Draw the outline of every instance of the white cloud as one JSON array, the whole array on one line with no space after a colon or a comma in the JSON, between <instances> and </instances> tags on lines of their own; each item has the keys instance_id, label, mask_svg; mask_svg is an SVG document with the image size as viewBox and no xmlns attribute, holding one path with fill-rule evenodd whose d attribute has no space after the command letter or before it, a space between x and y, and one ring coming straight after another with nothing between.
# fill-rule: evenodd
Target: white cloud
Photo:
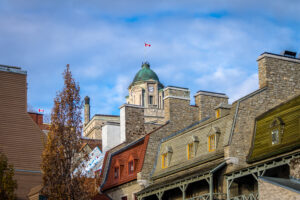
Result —
<instances>
[{"instance_id":1,"label":"white cloud","mask_svg":"<svg viewBox=\"0 0 300 200\"><path fill-rule=\"evenodd\" d=\"M188 87L194 92L199 89L226 92L233 100L256 87L254 75L257 71L256 59L261 52L268 51L278 53L286 47L299 51L299 26L295 26L295 16L299 17L300 9L299 2L274 0L272 4L267 4L267 1L255 1L240 3L237 0L226 2L220 0L216 3L199 1L147 1L126 1L126 7L124 1L107 2L103 1L54 1L43 3L36 1L19 1L0 3L0 40L2 60L3 64L19 65L28 71L29 93L29 100L32 105L42 104L51 106L56 91L62 88L62 74L65 64L70 63L75 79L81 84L82 94L91 96L92 104L96 113L106 113L117 112L119 105L125 102L124 98L127 94L127 88L135 73L140 69L140 65L144 58L144 49L143 44L146 40L152 44L147 56L152 68L158 75L163 84ZM209 17L209 13L222 13L226 16L219 18ZM136 17L137 21L131 22L127 20ZM283 18L288 23L282 23ZM286 9L281 9L283 4Z\"/></svg>"}]
</instances>

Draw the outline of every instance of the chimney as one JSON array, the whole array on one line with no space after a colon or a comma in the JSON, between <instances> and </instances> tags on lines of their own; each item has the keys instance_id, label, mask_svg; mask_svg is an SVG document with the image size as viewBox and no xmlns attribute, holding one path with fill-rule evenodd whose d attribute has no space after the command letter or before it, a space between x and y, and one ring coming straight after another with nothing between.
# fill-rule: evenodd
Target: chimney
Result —
<instances>
[{"instance_id":1,"label":"chimney","mask_svg":"<svg viewBox=\"0 0 300 200\"><path fill-rule=\"evenodd\" d=\"M258 64L259 78L259 87L262 88L267 86L273 88L277 90L283 87L290 87L292 86L297 88L295 89L299 89L300 81L300 59L296 58L296 52L288 51L286 50L281 53L281 55L266 52L260 55L257 60Z\"/></svg>"},{"instance_id":2,"label":"chimney","mask_svg":"<svg viewBox=\"0 0 300 200\"><path fill-rule=\"evenodd\" d=\"M120 142L130 142L146 134L144 124L144 108L141 106L129 104L123 104L120 108L120 130L121 128L120 135Z\"/></svg>"},{"instance_id":3,"label":"chimney","mask_svg":"<svg viewBox=\"0 0 300 200\"><path fill-rule=\"evenodd\" d=\"M90 99L87 95L84 99L85 100L84 111L84 125L87 125L90 120Z\"/></svg>"},{"instance_id":4,"label":"chimney","mask_svg":"<svg viewBox=\"0 0 300 200\"><path fill-rule=\"evenodd\" d=\"M208 117L212 117L215 116L215 109L218 105L222 103L224 104L228 104L228 97L226 94L222 93L220 93L205 91L200 90L194 95L196 107L197 105L199 108L199 119L201 120Z\"/></svg>"},{"instance_id":5,"label":"chimney","mask_svg":"<svg viewBox=\"0 0 300 200\"><path fill-rule=\"evenodd\" d=\"M193 115L191 110L190 101L190 90L187 88L178 87L172 86L167 86L164 90L164 109L165 121L168 121L173 122L178 124L178 125L184 122L189 123L193 122Z\"/></svg>"}]
</instances>

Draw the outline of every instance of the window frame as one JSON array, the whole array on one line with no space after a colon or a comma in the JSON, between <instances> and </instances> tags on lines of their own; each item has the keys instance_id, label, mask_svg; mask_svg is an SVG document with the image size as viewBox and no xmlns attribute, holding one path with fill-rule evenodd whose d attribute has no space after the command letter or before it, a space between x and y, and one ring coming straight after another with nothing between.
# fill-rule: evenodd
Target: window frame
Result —
<instances>
[{"instance_id":1,"label":"window frame","mask_svg":"<svg viewBox=\"0 0 300 200\"><path fill-rule=\"evenodd\" d=\"M187 159L189 160L193 158L194 158L194 143L188 143L187 146Z\"/></svg>"},{"instance_id":2,"label":"window frame","mask_svg":"<svg viewBox=\"0 0 300 200\"><path fill-rule=\"evenodd\" d=\"M167 159L168 153L165 153L161 155L161 165L162 169L164 169L168 167Z\"/></svg>"},{"instance_id":3,"label":"window frame","mask_svg":"<svg viewBox=\"0 0 300 200\"><path fill-rule=\"evenodd\" d=\"M130 160L128 163L128 174L130 175L134 174L135 168L135 164L134 160ZM132 168L133 168L131 171L131 162L132 164Z\"/></svg>"},{"instance_id":4,"label":"window frame","mask_svg":"<svg viewBox=\"0 0 300 200\"><path fill-rule=\"evenodd\" d=\"M208 151L211 152L215 151L216 149L216 134L212 134L208 136Z\"/></svg>"},{"instance_id":5,"label":"window frame","mask_svg":"<svg viewBox=\"0 0 300 200\"><path fill-rule=\"evenodd\" d=\"M217 109L216 112L216 118L220 118L221 114L221 113L220 109Z\"/></svg>"},{"instance_id":6,"label":"window frame","mask_svg":"<svg viewBox=\"0 0 300 200\"><path fill-rule=\"evenodd\" d=\"M114 166L114 179L119 179L120 177L120 166L116 166L115 168ZM117 175L117 176L116 177L116 175Z\"/></svg>"}]
</instances>

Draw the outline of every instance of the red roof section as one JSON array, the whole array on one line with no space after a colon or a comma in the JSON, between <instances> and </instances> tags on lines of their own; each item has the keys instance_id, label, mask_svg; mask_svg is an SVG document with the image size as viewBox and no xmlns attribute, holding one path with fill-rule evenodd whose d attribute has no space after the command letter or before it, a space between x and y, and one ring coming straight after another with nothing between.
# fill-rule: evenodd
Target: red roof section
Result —
<instances>
[{"instance_id":1,"label":"red roof section","mask_svg":"<svg viewBox=\"0 0 300 200\"><path fill-rule=\"evenodd\" d=\"M95 195L92 199L93 200L111 200L111 198L110 198L105 194L99 194Z\"/></svg>"},{"instance_id":2,"label":"red roof section","mask_svg":"<svg viewBox=\"0 0 300 200\"><path fill-rule=\"evenodd\" d=\"M137 174L141 171L143 164L147 146L149 138L149 135L146 135L142 140L130 147L124 147L124 150L119 153L112 155L111 160L107 174L106 180L102 188L103 191L131 181L137 179ZM132 173L129 173L129 163L130 161L134 163L134 169ZM118 178L115 177L115 169L119 169L119 174Z\"/></svg>"}]
</instances>

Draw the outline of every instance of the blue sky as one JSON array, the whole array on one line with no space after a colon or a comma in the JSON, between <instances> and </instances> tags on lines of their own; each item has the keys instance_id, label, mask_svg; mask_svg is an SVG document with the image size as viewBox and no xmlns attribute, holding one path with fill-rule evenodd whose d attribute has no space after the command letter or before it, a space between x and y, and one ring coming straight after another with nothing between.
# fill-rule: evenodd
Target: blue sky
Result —
<instances>
[{"instance_id":1,"label":"blue sky","mask_svg":"<svg viewBox=\"0 0 300 200\"><path fill-rule=\"evenodd\" d=\"M28 103L36 109L41 108L48 114L51 110L56 92L62 88L63 84L62 73L66 64L70 64L71 70L75 79L80 83L82 100L87 94L91 99L91 114L119 114L119 106L126 102L127 88L144 60L149 61L152 69L156 72L164 85L171 85L187 87L191 90L191 97L199 90L204 90L227 93L231 102L258 88L257 69L256 59L261 53L266 52L280 53L284 49L300 52L300 1L296 0L259 0L244 1L236 0L212 0L208 1L194 0L155 0L151 1L127 0L104 1L100 0L25 0L0 0L0 64L19 66L28 71ZM145 54L144 41L152 45Z\"/></svg>"}]
</instances>

